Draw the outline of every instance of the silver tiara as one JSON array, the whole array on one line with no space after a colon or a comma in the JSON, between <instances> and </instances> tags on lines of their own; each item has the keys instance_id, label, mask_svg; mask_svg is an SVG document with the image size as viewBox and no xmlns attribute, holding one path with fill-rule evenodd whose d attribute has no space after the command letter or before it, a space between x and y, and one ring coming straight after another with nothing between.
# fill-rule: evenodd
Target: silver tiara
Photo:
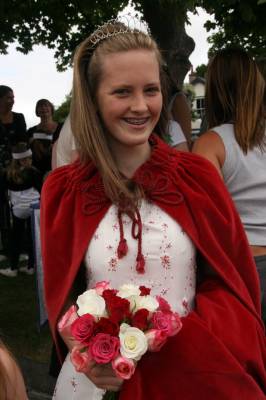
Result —
<instances>
[{"instance_id":1,"label":"silver tiara","mask_svg":"<svg viewBox=\"0 0 266 400\"><path fill-rule=\"evenodd\" d=\"M146 23L140 20L133 15L127 14L128 15L118 17L118 18L108 20L108 21L101 25L97 27L97 29L90 35L89 39L90 43L89 48L94 50L98 43L108 38L122 34L130 33L135 32L141 32L150 35L150 31Z\"/></svg>"}]
</instances>

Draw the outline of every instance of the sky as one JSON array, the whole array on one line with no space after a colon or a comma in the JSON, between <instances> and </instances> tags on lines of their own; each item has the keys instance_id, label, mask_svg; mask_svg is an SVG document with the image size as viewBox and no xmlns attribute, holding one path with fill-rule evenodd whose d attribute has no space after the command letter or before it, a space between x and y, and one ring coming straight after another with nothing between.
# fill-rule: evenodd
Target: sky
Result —
<instances>
[{"instance_id":1,"label":"sky","mask_svg":"<svg viewBox=\"0 0 266 400\"><path fill-rule=\"evenodd\" d=\"M9 86L14 90L15 98L15 103L13 111L20 112L24 114L28 128L38 123L39 119L35 115L35 105L38 100L42 98L46 98L52 102L55 107L59 106L70 92L72 84L72 69L70 68L64 72L57 72L53 51L41 46L35 46L33 51L25 55L15 50L15 45L11 45L8 50L8 55L0 55L0 83ZM195 49L189 58L195 70L196 66L207 62L207 54L209 46L207 42L207 38L208 34L203 26L208 16L203 10L199 9L199 15L189 14L191 25L187 26L186 30L189 36L193 38L196 44Z\"/></svg>"}]
</instances>

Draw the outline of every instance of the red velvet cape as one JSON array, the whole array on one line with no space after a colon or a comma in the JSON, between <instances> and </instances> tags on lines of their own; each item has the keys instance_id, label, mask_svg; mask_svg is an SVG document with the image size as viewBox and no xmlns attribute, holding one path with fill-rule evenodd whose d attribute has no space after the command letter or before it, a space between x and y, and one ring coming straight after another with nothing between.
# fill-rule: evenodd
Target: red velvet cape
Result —
<instances>
[{"instance_id":1,"label":"red velvet cape","mask_svg":"<svg viewBox=\"0 0 266 400\"><path fill-rule=\"evenodd\" d=\"M215 169L209 162L194 154L177 152L171 149L155 136L151 158L138 169L133 178L144 190L146 197L166 212L183 227L196 246L201 257L198 269L205 263L214 271L197 286L195 310L183 319L183 327L179 334L171 339L158 353L147 353L139 363L134 376L123 384L120 400L171 400L178 399L227 400L231 399L252 400L265 400L266 384L266 354L264 329L260 317L260 305L258 277L243 228L229 194ZM82 165L77 163L57 169L47 179L42 192L41 211L41 231L46 303L51 329L60 352L56 324L94 231L110 206L110 201L106 198L99 173L92 164Z\"/></svg>"}]
</instances>

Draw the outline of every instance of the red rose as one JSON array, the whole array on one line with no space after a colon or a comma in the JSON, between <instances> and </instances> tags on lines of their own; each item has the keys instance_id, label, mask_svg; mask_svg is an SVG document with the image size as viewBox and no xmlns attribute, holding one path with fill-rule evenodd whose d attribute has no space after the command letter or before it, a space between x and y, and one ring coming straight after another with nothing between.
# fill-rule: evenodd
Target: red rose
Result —
<instances>
[{"instance_id":1,"label":"red rose","mask_svg":"<svg viewBox=\"0 0 266 400\"><path fill-rule=\"evenodd\" d=\"M146 286L141 286L139 287L140 291L140 296L143 296L150 295L151 289L149 288L144 287Z\"/></svg>"},{"instance_id":2,"label":"red rose","mask_svg":"<svg viewBox=\"0 0 266 400\"><path fill-rule=\"evenodd\" d=\"M126 299L120 297L115 294L108 293L108 296L105 298L107 311L108 311L110 318L114 323L119 323L123 321L131 316L130 309L130 302Z\"/></svg>"},{"instance_id":3,"label":"red rose","mask_svg":"<svg viewBox=\"0 0 266 400\"><path fill-rule=\"evenodd\" d=\"M143 308L144 309L139 309L132 317L131 321L131 325L143 331L147 329L148 327L148 320L149 312L148 310Z\"/></svg>"},{"instance_id":4,"label":"red rose","mask_svg":"<svg viewBox=\"0 0 266 400\"><path fill-rule=\"evenodd\" d=\"M95 320L93 316L90 314L84 314L78 318L72 323L71 328L71 332L74 338L78 341L84 344L89 344L90 340L91 337L94 331L95 324Z\"/></svg>"},{"instance_id":5,"label":"red rose","mask_svg":"<svg viewBox=\"0 0 266 400\"><path fill-rule=\"evenodd\" d=\"M118 291L114 289L105 289L102 294L102 296L104 299L106 301L116 295Z\"/></svg>"},{"instance_id":6,"label":"red rose","mask_svg":"<svg viewBox=\"0 0 266 400\"><path fill-rule=\"evenodd\" d=\"M111 335L103 333L98 333L96 336L92 337L89 348L90 355L97 363L101 364L105 364L110 362L116 358L119 352L120 342L119 338L111 336Z\"/></svg>"},{"instance_id":7,"label":"red rose","mask_svg":"<svg viewBox=\"0 0 266 400\"><path fill-rule=\"evenodd\" d=\"M115 323L110 320L110 319L103 317L95 324L94 334L97 333L104 333L109 334L112 336L118 336L119 330L119 326Z\"/></svg>"}]
</instances>

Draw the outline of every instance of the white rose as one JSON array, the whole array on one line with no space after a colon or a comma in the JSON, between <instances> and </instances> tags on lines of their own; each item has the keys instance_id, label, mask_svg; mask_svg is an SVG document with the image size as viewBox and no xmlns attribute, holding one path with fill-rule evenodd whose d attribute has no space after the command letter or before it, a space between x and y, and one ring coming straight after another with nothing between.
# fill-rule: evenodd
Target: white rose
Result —
<instances>
[{"instance_id":1,"label":"white rose","mask_svg":"<svg viewBox=\"0 0 266 400\"><path fill-rule=\"evenodd\" d=\"M140 290L138 286L131 284L125 284L120 287L118 292L117 295L122 298L126 298L126 299L132 296L136 296L140 295Z\"/></svg>"},{"instance_id":2,"label":"white rose","mask_svg":"<svg viewBox=\"0 0 266 400\"><path fill-rule=\"evenodd\" d=\"M153 312L157 310L159 306L157 299L149 295L146 296L140 296L135 299L136 303L136 309L134 310L135 312L140 309L144 308L148 310L149 312Z\"/></svg>"},{"instance_id":3,"label":"white rose","mask_svg":"<svg viewBox=\"0 0 266 400\"><path fill-rule=\"evenodd\" d=\"M129 326L128 324L123 323L120 327L119 337L120 339L120 352L122 356L132 360L138 361L147 350L148 348L148 344L147 339L143 331L137 328Z\"/></svg>"},{"instance_id":4,"label":"white rose","mask_svg":"<svg viewBox=\"0 0 266 400\"><path fill-rule=\"evenodd\" d=\"M104 316L106 312L105 307L105 302L104 298L97 294L96 290L95 289L92 289L85 291L82 295L78 296L77 302L76 302L79 308L77 312L79 316L81 316L87 313L88 313L96 317L100 317Z\"/></svg>"}]
</instances>

